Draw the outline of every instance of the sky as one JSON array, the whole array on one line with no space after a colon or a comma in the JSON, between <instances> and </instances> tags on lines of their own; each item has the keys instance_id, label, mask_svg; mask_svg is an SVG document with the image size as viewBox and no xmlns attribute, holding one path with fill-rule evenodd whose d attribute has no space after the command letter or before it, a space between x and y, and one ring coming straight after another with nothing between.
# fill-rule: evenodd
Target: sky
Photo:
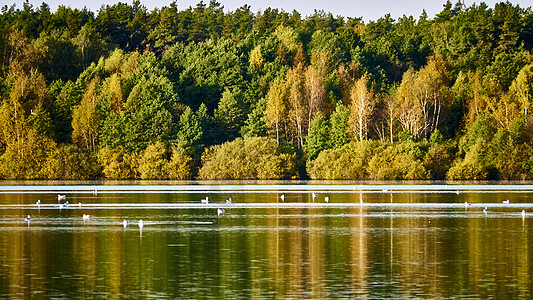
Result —
<instances>
[{"instance_id":1,"label":"sky","mask_svg":"<svg viewBox=\"0 0 533 300\"><path fill-rule=\"evenodd\" d=\"M255 0L216 0L223 5L226 11L233 11L245 4L251 5L251 12L261 11L269 7L281 9L290 12L295 9L303 16L313 14L315 9L330 12L335 16L354 17L362 17L364 21L375 20L389 13L396 19L404 15L411 16L418 18L424 8L431 19L437 13L441 11L447 0L428 0L424 1L414 0L328 0L271 0L267 1ZM69 6L73 8L81 8L86 7L90 10L96 13L102 5L118 3L118 1L88 0L90 1L69 0L47 0L45 1L53 11L60 5ZM150 10L156 7L168 6L173 0L157 0L145 1L141 0L141 3ZM190 6L194 7L200 0L177 0L179 10L187 9ZM529 0L512 0L511 3L519 5L524 8L529 7L533 5L533 1ZM5 0L5 3L15 4L18 8L22 7L23 0ZM43 0L30 0L29 2L36 7L40 6ZM504 1L489 0L485 1L491 8L496 3ZM467 7L475 3L479 3L482 1L471 1L465 0L464 2ZM133 0L121 0L123 2L131 4ZM211 0L204 0L204 4L208 4ZM452 4L458 1L452 0Z\"/></svg>"}]
</instances>

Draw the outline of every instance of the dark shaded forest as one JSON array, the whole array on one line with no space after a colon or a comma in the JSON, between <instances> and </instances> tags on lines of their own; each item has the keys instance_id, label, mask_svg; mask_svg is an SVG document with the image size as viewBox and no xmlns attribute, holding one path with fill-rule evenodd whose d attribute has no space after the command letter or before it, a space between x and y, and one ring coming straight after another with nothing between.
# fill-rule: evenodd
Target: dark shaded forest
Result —
<instances>
[{"instance_id":1,"label":"dark shaded forest","mask_svg":"<svg viewBox=\"0 0 533 300\"><path fill-rule=\"evenodd\" d=\"M273 8L254 13L248 5L227 13L217 1L179 9L176 1L150 12L137 0L132 5L121 3L101 7L98 13L61 6L53 13L46 3L37 8L25 3L22 8L2 6L0 18L0 179L298 179L385 179L518 180L533 179L533 118L530 113L533 90L533 11L504 1L489 8L484 2L467 7L461 2L444 4L442 11L431 19L424 11L420 17L405 16L396 20L387 15L368 23L357 17L339 17L322 11L306 16Z\"/></svg>"}]
</instances>

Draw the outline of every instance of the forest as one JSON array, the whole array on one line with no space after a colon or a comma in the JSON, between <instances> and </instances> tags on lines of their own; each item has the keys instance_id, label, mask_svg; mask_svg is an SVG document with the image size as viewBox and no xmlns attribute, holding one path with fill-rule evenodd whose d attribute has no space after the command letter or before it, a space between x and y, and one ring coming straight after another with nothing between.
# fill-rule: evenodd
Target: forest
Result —
<instances>
[{"instance_id":1,"label":"forest","mask_svg":"<svg viewBox=\"0 0 533 300\"><path fill-rule=\"evenodd\" d=\"M458 180L533 180L533 116L529 113L533 98L533 11L505 1L490 7L483 2L468 7L462 2L444 2L442 11L430 18L424 11L419 17L404 16L395 20L389 15L365 23L361 17L341 17L319 10L308 16L272 8L254 13L247 4L233 11L225 11L222 3L211 0L208 4L201 1L194 7L178 8L177 2L150 11L138 1L102 6L97 12L60 6L53 12L45 2L38 9L27 2L21 7L3 5L0 17L0 179L163 179L178 180L205 179Z\"/></svg>"}]
</instances>

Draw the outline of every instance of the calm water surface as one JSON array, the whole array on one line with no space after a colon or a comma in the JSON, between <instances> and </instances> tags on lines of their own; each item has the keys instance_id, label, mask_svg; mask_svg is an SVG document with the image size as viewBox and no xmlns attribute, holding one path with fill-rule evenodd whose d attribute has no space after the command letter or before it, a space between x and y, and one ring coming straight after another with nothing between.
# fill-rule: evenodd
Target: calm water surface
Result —
<instances>
[{"instance_id":1,"label":"calm water surface","mask_svg":"<svg viewBox=\"0 0 533 300\"><path fill-rule=\"evenodd\" d=\"M349 298L533 298L533 235L533 186L477 186L285 185L275 186L249 185L115 186L62 186L6 184L0 188L0 298L183 298L194 299L275 298L282 299L299 298L329 299ZM137 224L141 218L145 224L141 231ZM67 195L64 200L58 201L58 194ZM209 196L209 205L199 202ZM129 220L129 227L122 226L123 220ZM223 214L217 214L217 209L225 209ZM233 204L225 204L231 196ZM60 208L67 200L70 205Z\"/></svg>"}]
</instances>

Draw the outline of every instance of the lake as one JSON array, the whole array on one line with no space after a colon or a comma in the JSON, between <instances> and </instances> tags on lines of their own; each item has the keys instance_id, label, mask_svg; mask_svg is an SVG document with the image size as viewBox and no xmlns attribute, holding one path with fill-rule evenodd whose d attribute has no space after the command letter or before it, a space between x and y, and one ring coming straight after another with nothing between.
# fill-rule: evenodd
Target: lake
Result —
<instances>
[{"instance_id":1,"label":"lake","mask_svg":"<svg viewBox=\"0 0 533 300\"><path fill-rule=\"evenodd\" d=\"M280 299L401 298L533 298L533 276L533 214L533 185L473 184L364 184L307 182L270 184L261 183L195 182L173 185L166 182L102 183L94 182L64 184L59 182L5 182L0 188L0 298L180 298L193 299L276 298ZM141 219L144 225L141 229L138 225ZM200 202L208 197L208 203Z\"/></svg>"}]
</instances>

